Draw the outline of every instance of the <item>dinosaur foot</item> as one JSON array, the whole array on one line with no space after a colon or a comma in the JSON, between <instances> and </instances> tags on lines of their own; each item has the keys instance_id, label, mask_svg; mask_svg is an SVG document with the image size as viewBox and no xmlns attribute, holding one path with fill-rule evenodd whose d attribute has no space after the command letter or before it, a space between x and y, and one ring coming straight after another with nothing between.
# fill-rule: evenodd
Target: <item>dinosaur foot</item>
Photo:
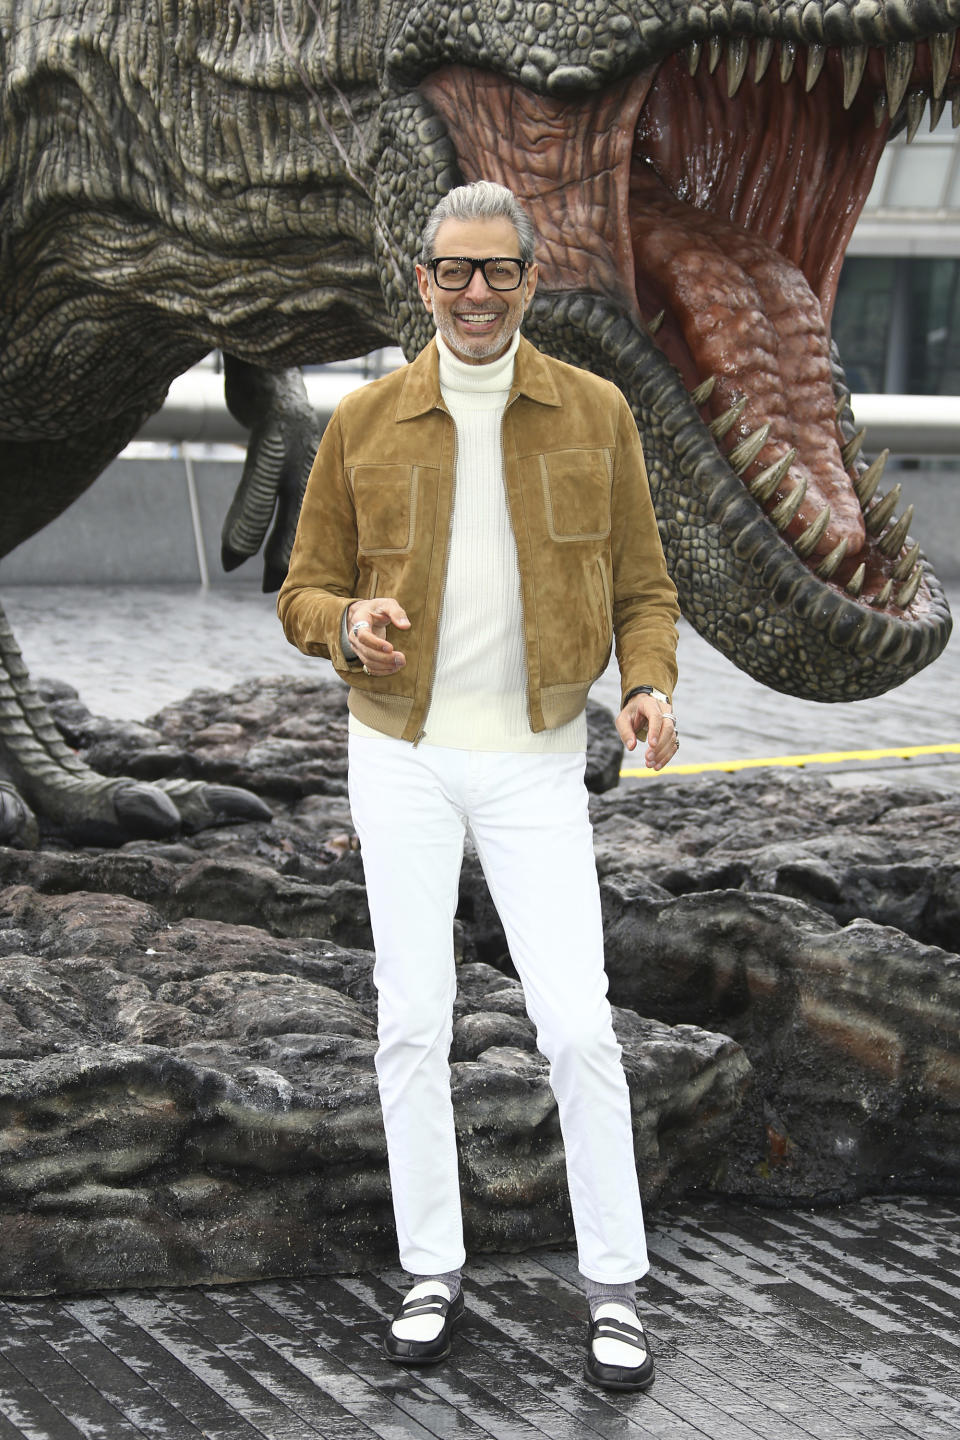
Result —
<instances>
[{"instance_id":1,"label":"dinosaur foot","mask_svg":"<svg viewBox=\"0 0 960 1440\"><path fill-rule=\"evenodd\" d=\"M195 781L172 780L144 783L121 777L110 779L91 773L88 781L72 774L59 793L34 796L36 815L19 790L7 782L0 782L0 844L18 848L36 848L42 832L76 844L119 845L134 839L165 840L211 827L271 819L271 810L254 794L241 788Z\"/></svg>"},{"instance_id":2,"label":"dinosaur foot","mask_svg":"<svg viewBox=\"0 0 960 1440\"><path fill-rule=\"evenodd\" d=\"M72 820L61 828L72 839L96 843L120 843L133 838L168 839L180 833L193 833L206 828L255 821L270 821L272 811L252 792L236 787L197 781L171 779L145 783L122 779L104 782L99 778L91 788L91 804L85 811L75 795L71 799Z\"/></svg>"}]
</instances>

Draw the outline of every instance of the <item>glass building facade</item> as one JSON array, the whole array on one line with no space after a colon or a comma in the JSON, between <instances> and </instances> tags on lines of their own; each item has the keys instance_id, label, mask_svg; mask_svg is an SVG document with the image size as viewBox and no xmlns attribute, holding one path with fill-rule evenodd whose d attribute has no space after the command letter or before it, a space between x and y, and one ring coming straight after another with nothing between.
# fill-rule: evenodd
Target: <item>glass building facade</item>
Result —
<instances>
[{"instance_id":1,"label":"glass building facade","mask_svg":"<svg viewBox=\"0 0 960 1440\"><path fill-rule=\"evenodd\" d=\"M952 128L952 107L948 104L931 132L918 131L909 145L903 132L886 147L841 273L832 326L852 391L859 392L960 396L960 131Z\"/></svg>"}]
</instances>

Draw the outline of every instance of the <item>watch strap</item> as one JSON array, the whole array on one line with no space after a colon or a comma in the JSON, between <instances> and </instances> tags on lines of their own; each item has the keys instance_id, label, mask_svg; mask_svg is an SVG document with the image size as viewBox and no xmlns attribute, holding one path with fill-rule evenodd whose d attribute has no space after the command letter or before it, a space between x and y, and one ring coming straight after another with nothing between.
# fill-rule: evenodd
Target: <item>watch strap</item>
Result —
<instances>
[{"instance_id":1,"label":"watch strap","mask_svg":"<svg viewBox=\"0 0 960 1440\"><path fill-rule=\"evenodd\" d=\"M640 694L647 694L651 696L661 703L672 705L670 696L650 685L641 685L633 688L624 696L623 703L624 707L633 698Z\"/></svg>"}]
</instances>

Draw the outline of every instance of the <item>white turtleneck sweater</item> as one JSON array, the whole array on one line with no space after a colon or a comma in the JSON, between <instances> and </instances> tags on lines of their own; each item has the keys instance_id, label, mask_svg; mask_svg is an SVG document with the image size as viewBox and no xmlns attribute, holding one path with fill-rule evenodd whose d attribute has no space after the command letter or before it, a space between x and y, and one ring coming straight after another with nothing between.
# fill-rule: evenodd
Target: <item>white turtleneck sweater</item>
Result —
<instances>
[{"instance_id":1,"label":"white turtleneck sweater","mask_svg":"<svg viewBox=\"0 0 960 1440\"><path fill-rule=\"evenodd\" d=\"M560 728L533 733L529 723L520 580L516 545L508 509L503 468L502 421L513 378L519 331L502 358L479 365L463 363L438 335L440 392L456 426L457 443L454 502L432 695L421 743L464 749L508 751L575 752L586 748L586 722L583 714ZM351 715L351 732L378 735Z\"/></svg>"}]
</instances>

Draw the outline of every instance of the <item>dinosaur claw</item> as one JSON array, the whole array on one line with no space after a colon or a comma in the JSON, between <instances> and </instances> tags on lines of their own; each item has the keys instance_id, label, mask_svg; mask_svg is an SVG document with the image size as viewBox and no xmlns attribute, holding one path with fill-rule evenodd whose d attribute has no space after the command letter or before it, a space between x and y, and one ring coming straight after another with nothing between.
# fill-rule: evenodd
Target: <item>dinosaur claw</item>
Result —
<instances>
[{"instance_id":1,"label":"dinosaur claw","mask_svg":"<svg viewBox=\"0 0 960 1440\"><path fill-rule=\"evenodd\" d=\"M17 790L7 782L0 782L0 844L20 849L34 849L38 843L39 833L36 818Z\"/></svg>"},{"instance_id":2,"label":"dinosaur claw","mask_svg":"<svg viewBox=\"0 0 960 1440\"><path fill-rule=\"evenodd\" d=\"M211 784L207 784L204 789L203 797L212 815L212 823L217 824L252 821L271 821L273 812L259 797L252 792L239 787Z\"/></svg>"},{"instance_id":3,"label":"dinosaur claw","mask_svg":"<svg viewBox=\"0 0 960 1440\"><path fill-rule=\"evenodd\" d=\"M188 833L214 826L250 822L269 822L272 818L272 811L257 795L243 788L200 781L174 780L157 781L170 801L176 806L183 829Z\"/></svg>"},{"instance_id":4,"label":"dinosaur claw","mask_svg":"<svg viewBox=\"0 0 960 1440\"><path fill-rule=\"evenodd\" d=\"M181 817L174 803L156 786L132 783L119 787L113 794L113 807L118 821L123 829L143 838L155 839L166 838L176 833L180 829Z\"/></svg>"},{"instance_id":5,"label":"dinosaur claw","mask_svg":"<svg viewBox=\"0 0 960 1440\"><path fill-rule=\"evenodd\" d=\"M229 572L239 567L249 556L239 552L224 542L221 546L221 563L224 571Z\"/></svg>"},{"instance_id":6,"label":"dinosaur claw","mask_svg":"<svg viewBox=\"0 0 960 1440\"><path fill-rule=\"evenodd\" d=\"M268 559L264 566L262 582L262 590L264 594L271 594L279 590L287 574L287 565L271 564Z\"/></svg>"}]
</instances>

